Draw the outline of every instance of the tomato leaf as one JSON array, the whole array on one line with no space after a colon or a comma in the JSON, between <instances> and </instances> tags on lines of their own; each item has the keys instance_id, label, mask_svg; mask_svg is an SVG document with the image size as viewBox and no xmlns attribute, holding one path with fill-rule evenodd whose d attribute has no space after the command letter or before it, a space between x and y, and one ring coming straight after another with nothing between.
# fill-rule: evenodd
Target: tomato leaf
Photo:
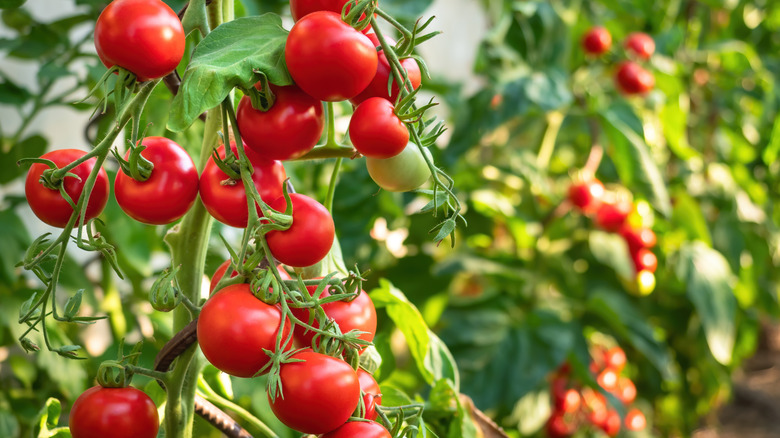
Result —
<instances>
[{"instance_id":1,"label":"tomato leaf","mask_svg":"<svg viewBox=\"0 0 780 438\"><path fill-rule=\"evenodd\" d=\"M634 268L631 262L627 245L622 237L618 234L596 231L592 231L589 237L589 246L595 258L601 263L610 267L615 270L620 277L628 279L634 277Z\"/></svg>"},{"instance_id":2,"label":"tomato leaf","mask_svg":"<svg viewBox=\"0 0 780 438\"><path fill-rule=\"evenodd\" d=\"M174 99L168 125L169 130L178 132L187 129L200 114L219 105L235 87L251 88L264 74L271 83L278 85L288 85L292 83L284 61L284 48L288 32L282 26L281 18L273 13L255 17L243 17L221 25L212 32L198 45L186 70L179 92Z\"/></svg>"},{"instance_id":3,"label":"tomato leaf","mask_svg":"<svg viewBox=\"0 0 780 438\"><path fill-rule=\"evenodd\" d=\"M16 165L19 159L31 157L37 157L41 155L45 152L47 146L47 142L45 138L39 135L33 135L16 144L7 152L0 150L0 184L5 184L26 173L29 168ZM3 90L0 90L1 95ZM7 141L4 138L3 142Z\"/></svg>"},{"instance_id":4,"label":"tomato leaf","mask_svg":"<svg viewBox=\"0 0 780 438\"><path fill-rule=\"evenodd\" d=\"M44 406L39 412L33 425L33 430L31 436L38 437L42 437L71 438L71 433L67 427L57 427L62 410L60 401L55 398L49 398L46 402Z\"/></svg>"}]
</instances>

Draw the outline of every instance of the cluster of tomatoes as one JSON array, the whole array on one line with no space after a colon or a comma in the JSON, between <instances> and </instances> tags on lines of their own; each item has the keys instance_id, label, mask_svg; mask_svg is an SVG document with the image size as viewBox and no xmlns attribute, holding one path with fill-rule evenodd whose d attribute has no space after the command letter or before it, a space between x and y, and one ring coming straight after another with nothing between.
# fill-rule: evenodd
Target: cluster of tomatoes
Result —
<instances>
[{"instance_id":1,"label":"cluster of tomatoes","mask_svg":"<svg viewBox=\"0 0 780 438\"><path fill-rule=\"evenodd\" d=\"M644 94L652 90L655 85L655 79L652 73L643 67L639 62L648 60L655 51L655 42L648 34L640 32L635 32L628 35L624 43L624 47L631 59L620 63L615 74L615 81L619 89L626 95ZM594 56L600 56L608 52L612 45L612 36L606 28L600 26L589 29L582 38L582 47L587 54Z\"/></svg>"},{"instance_id":2,"label":"cluster of tomatoes","mask_svg":"<svg viewBox=\"0 0 780 438\"><path fill-rule=\"evenodd\" d=\"M646 295L652 292L655 286L655 274L658 264L657 256L651 251L658 241L654 231L648 227L638 225L631 218L632 214L636 209L632 201L615 193L608 193L602 183L596 177L574 182L569 189L569 200L581 213L594 217L595 225L606 231L617 233L624 238L635 270L639 294Z\"/></svg>"},{"instance_id":3,"label":"cluster of tomatoes","mask_svg":"<svg viewBox=\"0 0 780 438\"><path fill-rule=\"evenodd\" d=\"M601 389L585 387L573 380L568 363L561 366L552 378L551 385L553 411L546 425L547 434L551 438L563 438L571 436L579 429L589 424L601 430L609 436L614 437L620 432L622 425L619 413L612 407L601 390L608 392L627 407L636 400L637 392L634 383L627 377L621 375L626 363L626 355L620 347L614 347L610 349L599 347L590 366ZM631 408L624 419L626 430L639 431L645 429L647 422L643 412L637 408Z\"/></svg>"}]
</instances>

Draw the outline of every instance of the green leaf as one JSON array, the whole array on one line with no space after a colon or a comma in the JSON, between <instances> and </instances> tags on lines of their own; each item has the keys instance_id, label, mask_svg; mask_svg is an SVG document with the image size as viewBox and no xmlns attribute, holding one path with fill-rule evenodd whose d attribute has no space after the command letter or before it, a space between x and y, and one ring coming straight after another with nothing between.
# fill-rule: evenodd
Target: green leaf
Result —
<instances>
[{"instance_id":1,"label":"green leaf","mask_svg":"<svg viewBox=\"0 0 780 438\"><path fill-rule=\"evenodd\" d=\"M13 209L0 211L0 229L4 230L0 235L0 248L4 248L0 253L0 283L10 285L14 283L17 277L17 272L16 263L20 260L31 241L30 237L22 221L16 214Z\"/></svg>"},{"instance_id":2,"label":"green leaf","mask_svg":"<svg viewBox=\"0 0 780 438\"><path fill-rule=\"evenodd\" d=\"M50 436L49 431L57 426L62 410L60 401L55 398L49 398L46 402L44 406L37 415L33 427L33 431L32 435L35 437Z\"/></svg>"},{"instance_id":3,"label":"green leaf","mask_svg":"<svg viewBox=\"0 0 780 438\"><path fill-rule=\"evenodd\" d=\"M0 408L0 436L5 437L12 438L16 438L20 436L20 426L18 421L12 412L9 411L4 408Z\"/></svg>"},{"instance_id":4,"label":"green leaf","mask_svg":"<svg viewBox=\"0 0 780 438\"><path fill-rule=\"evenodd\" d=\"M632 278L634 275L634 270L633 263L631 262L627 245L625 241L620 235L612 233L607 233L599 231L592 231L589 236L589 246L595 258L601 263L614 269L621 278Z\"/></svg>"},{"instance_id":5,"label":"green leaf","mask_svg":"<svg viewBox=\"0 0 780 438\"><path fill-rule=\"evenodd\" d=\"M725 258L721 253L702 242L693 242L685 245L681 248L679 254L680 260L677 267L677 277L687 284L687 295L694 305L701 319L708 345L713 355L718 362L727 365L731 362L736 332L735 322L737 303L731 285L733 275L730 266Z\"/></svg>"},{"instance_id":6,"label":"green leaf","mask_svg":"<svg viewBox=\"0 0 780 438\"><path fill-rule=\"evenodd\" d=\"M47 146L47 142L45 138L39 135L35 135L25 139L14 145L10 151L6 153L0 152L0 184L5 184L13 180L27 172L27 168L16 165L18 161L23 158L34 157L40 157L45 151Z\"/></svg>"},{"instance_id":7,"label":"green leaf","mask_svg":"<svg viewBox=\"0 0 780 438\"><path fill-rule=\"evenodd\" d=\"M18 106L25 104L32 96L30 92L7 79L8 78L3 78L0 83L0 103Z\"/></svg>"},{"instance_id":8,"label":"green leaf","mask_svg":"<svg viewBox=\"0 0 780 438\"><path fill-rule=\"evenodd\" d=\"M50 27L40 24L32 27L29 33L22 38L20 43L9 52L9 56L24 59L39 59L50 53L61 45L61 35L54 31Z\"/></svg>"},{"instance_id":9,"label":"green leaf","mask_svg":"<svg viewBox=\"0 0 780 438\"><path fill-rule=\"evenodd\" d=\"M671 202L663 177L645 141L641 121L626 104L614 104L604 111L603 116L605 132L616 149L612 157L615 162L619 176L625 184L635 186L643 193L659 212L668 217L671 212Z\"/></svg>"},{"instance_id":10,"label":"green leaf","mask_svg":"<svg viewBox=\"0 0 780 438\"><path fill-rule=\"evenodd\" d=\"M37 369L34 364L30 362L25 356L12 355L9 361L14 376L27 388L31 388L36 379L38 374Z\"/></svg>"},{"instance_id":11,"label":"green leaf","mask_svg":"<svg viewBox=\"0 0 780 438\"><path fill-rule=\"evenodd\" d=\"M711 246L712 239L707 222L705 218L700 204L684 190L677 190L674 195L675 203L672 217L672 221L676 228L685 230L690 240L700 240Z\"/></svg>"},{"instance_id":12,"label":"green leaf","mask_svg":"<svg viewBox=\"0 0 780 438\"><path fill-rule=\"evenodd\" d=\"M687 131L688 127L688 113L683 110L678 100L670 99L668 103L660 110L660 118L664 136L667 140L670 150L681 159L686 160L695 157L699 157L701 154L690 146L688 139ZM688 97L686 96L680 96L680 100Z\"/></svg>"},{"instance_id":13,"label":"green leaf","mask_svg":"<svg viewBox=\"0 0 780 438\"><path fill-rule=\"evenodd\" d=\"M780 117L775 119L772 131L770 137L769 143L764 150L762 157L765 164L770 165L774 164L780 154Z\"/></svg>"},{"instance_id":14,"label":"green leaf","mask_svg":"<svg viewBox=\"0 0 780 438\"><path fill-rule=\"evenodd\" d=\"M288 85L292 83L284 61L284 48L288 32L282 26L281 18L274 14L267 14L257 17L244 17L221 25L208 35L196 48L191 61L185 73L180 90L174 99L168 124L168 128L176 132L186 130L200 114L219 105L235 87L250 88L265 74L271 83L278 85Z\"/></svg>"},{"instance_id":15,"label":"green leaf","mask_svg":"<svg viewBox=\"0 0 780 438\"><path fill-rule=\"evenodd\" d=\"M21 6L25 3L26 0L0 0L0 9L8 9L17 8Z\"/></svg>"}]
</instances>

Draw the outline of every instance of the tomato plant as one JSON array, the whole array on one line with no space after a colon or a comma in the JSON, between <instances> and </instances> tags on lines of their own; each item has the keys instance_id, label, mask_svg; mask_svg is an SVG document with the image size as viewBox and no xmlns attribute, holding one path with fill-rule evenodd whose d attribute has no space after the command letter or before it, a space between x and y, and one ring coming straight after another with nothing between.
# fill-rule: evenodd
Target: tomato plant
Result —
<instances>
[{"instance_id":1,"label":"tomato plant","mask_svg":"<svg viewBox=\"0 0 780 438\"><path fill-rule=\"evenodd\" d=\"M396 116L393 104L388 100L378 97L374 97L367 100L358 105L350 120L349 135L353 145L363 156L379 159L391 158L403 152L409 141L409 133L404 123Z\"/></svg>"},{"instance_id":2,"label":"tomato plant","mask_svg":"<svg viewBox=\"0 0 780 438\"><path fill-rule=\"evenodd\" d=\"M357 375L359 380L360 388L363 393L363 405L365 410L364 417L369 420L376 420L377 416L376 405L381 405L381 390L378 384L372 375L360 367L357 371Z\"/></svg>"},{"instance_id":3,"label":"tomato plant","mask_svg":"<svg viewBox=\"0 0 780 438\"><path fill-rule=\"evenodd\" d=\"M391 66L385 54L375 33L370 33L366 35L377 49L381 49L378 53L378 61L376 70L370 83L356 96L349 100L356 106L368 99L375 97L380 97L395 103L400 93L400 88L396 82L391 80L393 75ZM414 58L402 58L400 63L408 78L413 90L417 89L421 86L422 76L419 65ZM388 39L388 45L394 45L395 41Z\"/></svg>"},{"instance_id":4,"label":"tomato plant","mask_svg":"<svg viewBox=\"0 0 780 438\"><path fill-rule=\"evenodd\" d=\"M293 267L306 267L316 264L326 256L332 247L335 236L335 229L332 217L325 207L312 198L299 194L291 194L290 199L292 206L293 225L288 229L283 231L273 231L267 234L268 245L271 252L280 262ZM285 211L289 205L284 197L279 197L269 205L277 211Z\"/></svg>"},{"instance_id":5,"label":"tomato plant","mask_svg":"<svg viewBox=\"0 0 780 438\"><path fill-rule=\"evenodd\" d=\"M151 398L142 391L132 387L116 388L107 388L99 386L95 386L83 392L76 400L70 412L69 425L70 432L73 438L93 438L110 436L120 438L157 438L159 423L157 408Z\"/></svg>"}]
</instances>

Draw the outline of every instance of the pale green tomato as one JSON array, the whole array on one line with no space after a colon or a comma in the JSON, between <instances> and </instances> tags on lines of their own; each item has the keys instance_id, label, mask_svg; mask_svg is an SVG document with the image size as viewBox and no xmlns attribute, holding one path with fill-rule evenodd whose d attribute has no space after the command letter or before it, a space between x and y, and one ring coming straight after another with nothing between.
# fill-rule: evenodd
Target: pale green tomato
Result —
<instances>
[{"instance_id":1,"label":"pale green tomato","mask_svg":"<svg viewBox=\"0 0 780 438\"><path fill-rule=\"evenodd\" d=\"M387 159L377 159L366 157L366 162L368 171L371 177L377 185L386 190L393 192L407 192L418 188L426 182L431 175L430 171L420 150L416 144L409 142L403 152L398 155ZM430 159L430 152L425 148L425 152Z\"/></svg>"}]
</instances>

